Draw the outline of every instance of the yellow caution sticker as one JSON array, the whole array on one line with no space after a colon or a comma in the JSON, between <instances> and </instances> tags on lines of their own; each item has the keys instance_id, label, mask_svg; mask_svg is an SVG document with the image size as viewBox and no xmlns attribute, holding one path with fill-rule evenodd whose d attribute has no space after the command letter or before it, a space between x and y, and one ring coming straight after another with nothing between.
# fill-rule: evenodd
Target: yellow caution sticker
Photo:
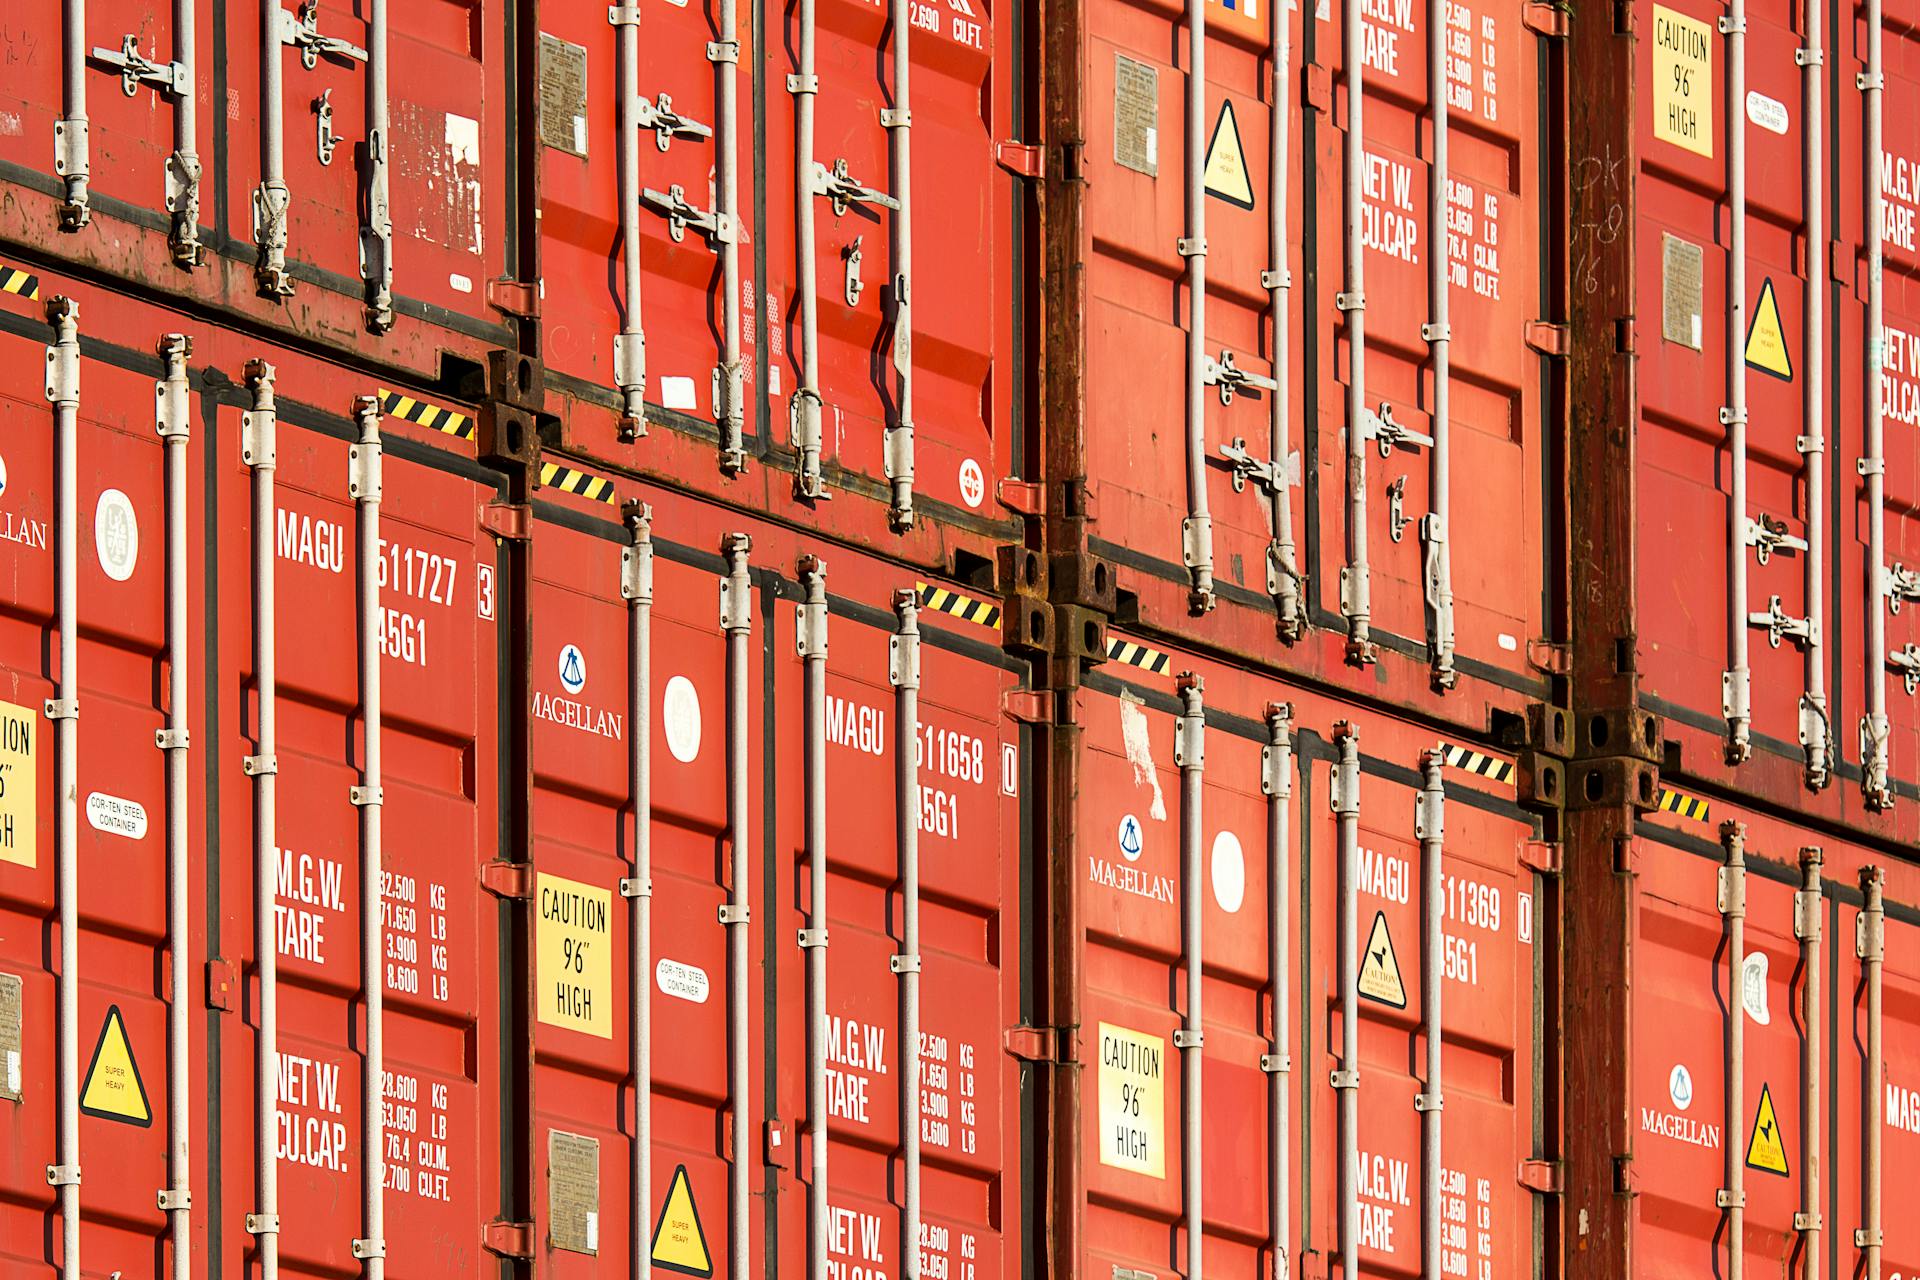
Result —
<instances>
[{"instance_id":1,"label":"yellow caution sticker","mask_svg":"<svg viewBox=\"0 0 1920 1280\"><path fill-rule=\"evenodd\" d=\"M1746 1167L1783 1176L1790 1176L1780 1125L1768 1085L1763 1083L1762 1093L1755 1115L1745 1161Z\"/></svg>"},{"instance_id":2,"label":"yellow caution sticker","mask_svg":"<svg viewBox=\"0 0 1920 1280\"><path fill-rule=\"evenodd\" d=\"M37 796L36 748L38 713L10 703L0 702L0 862L32 867L36 864Z\"/></svg>"},{"instance_id":3,"label":"yellow caution sticker","mask_svg":"<svg viewBox=\"0 0 1920 1280\"><path fill-rule=\"evenodd\" d=\"M1787 381L1793 380L1793 371L1780 313L1771 277L1764 280L1746 340L1745 359L1747 366Z\"/></svg>"},{"instance_id":4,"label":"yellow caution sticker","mask_svg":"<svg viewBox=\"0 0 1920 1280\"><path fill-rule=\"evenodd\" d=\"M712 1260L693 1194L687 1167L682 1163L676 1167L652 1238L651 1257L654 1266L676 1273L699 1277L712 1277L713 1271Z\"/></svg>"},{"instance_id":5,"label":"yellow caution sticker","mask_svg":"<svg viewBox=\"0 0 1920 1280\"><path fill-rule=\"evenodd\" d=\"M1231 100L1223 100L1221 110L1210 142L1205 165L1205 189L1208 194L1244 209L1252 210L1256 205L1244 147Z\"/></svg>"},{"instance_id":6,"label":"yellow caution sticker","mask_svg":"<svg viewBox=\"0 0 1920 1280\"><path fill-rule=\"evenodd\" d=\"M539 1021L608 1040L613 1036L612 983L611 890L543 873L537 876L536 974Z\"/></svg>"},{"instance_id":7,"label":"yellow caution sticker","mask_svg":"<svg viewBox=\"0 0 1920 1280\"><path fill-rule=\"evenodd\" d=\"M1713 80L1713 51L1718 38L1709 24L1657 4L1653 6L1652 49L1652 121L1655 138L1708 158L1713 156L1713 114L1715 102Z\"/></svg>"},{"instance_id":8,"label":"yellow caution sticker","mask_svg":"<svg viewBox=\"0 0 1920 1280\"><path fill-rule=\"evenodd\" d=\"M1099 1159L1102 1164L1161 1179L1165 1178L1165 1121L1164 1114L1166 1041L1160 1037L1102 1022L1098 1026Z\"/></svg>"},{"instance_id":9,"label":"yellow caution sticker","mask_svg":"<svg viewBox=\"0 0 1920 1280\"><path fill-rule=\"evenodd\" d=\"M1358 977L1358 991L1361 996L1398 1009L1406 1009L1407 994L1393 942L1383 912L1377 911L1367 942Z\"/></svg>"},{"instance_id":10,"label":"yellow caution sticker","mask_svg":"<svg viewBox=\"0 0 1920 1280\"><path fill-rule=\"evenodd\" d=\"M150 1127L154 1118L119 1007L115 1005L108 1008L83 1084L80 1104L81 1110L90 1115L143 1127Z\"/></svg>"}]
</instances>

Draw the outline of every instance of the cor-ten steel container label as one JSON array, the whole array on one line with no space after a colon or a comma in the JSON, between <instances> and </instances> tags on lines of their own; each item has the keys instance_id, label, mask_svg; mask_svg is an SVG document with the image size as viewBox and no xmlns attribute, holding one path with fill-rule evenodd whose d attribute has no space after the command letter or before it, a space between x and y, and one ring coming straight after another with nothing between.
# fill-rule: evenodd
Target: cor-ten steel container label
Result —
<instances>
[{"instance_id":1,"label":"cor-ten steel container label","mask_svg":"<svg viewBox=\"0 0 1920 1280\"><path fill-rule=\"evenodd\" d=\"M1713 81L1712 50L1716 38L1709 24L1655 4L1653 8L1652 101L1654 137L1710 159L1713 154Z\"/></svg>"},{"instance_id":2,"label":"cor-ten steel container label","mask_svg":"<svg viewBox=\"0 0 1920 1280\"><path fill-rule=\"evenodd\" d=\"M1099 1024L1099 1145L1101 1163L1163 1179L1165 1175L1164 1085L1166 1040L1103 1022Z\"/></svg>"},{"instance_id":3,"label":"cor-ten steel container label","mask_svg":"<svg viewBox=\"0 0 1920 1280\"><path fill-rule=\"evenodd\" d=\"M540 1021L610 1040L613 1030L611 958L611 891L545 873L538 876L537 973Z\"/></svg>"},{"instance_id":4,"label":"cor-ten steel container label","mask_svg":"<svg viewBox=\"0 0 1920 1280\"><path fill-rule=\"evenodd\" d=\"M1158 70L1153 66L1116 53L1114 101L1114 134L1115 162L1142 174L1157 176L1157 102Z\"/></svg>"},{"instance_id":5,"label":"cor-ten steel container label","mask_svg":"<svg viewBox=\"0 0 1920 1280\"><path fill-rule=\"evenodd\" d=\"M588 1254L599 1253L599 1141L592 1137L549 1129L548 1153L549 1209L549 1237L553 1248Z\"/></svg>"},{"instance_id":6,"label":"cor-ten steel container label","mask_svg":"<svg viewBox=\"0 0 1920 1280\"><path fill-rule=\"evenodd\" d=\"M36 864L36 713L10 703L0 702L0 861L31 867Z\"/></svg>"}]
</instances>

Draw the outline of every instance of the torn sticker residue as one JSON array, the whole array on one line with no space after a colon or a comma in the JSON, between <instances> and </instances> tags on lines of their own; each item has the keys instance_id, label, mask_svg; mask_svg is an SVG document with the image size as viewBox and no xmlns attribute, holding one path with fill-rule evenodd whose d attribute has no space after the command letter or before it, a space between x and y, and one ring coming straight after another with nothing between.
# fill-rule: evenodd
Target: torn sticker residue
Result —
<instances>
[{"instance_id":1,"label":"torn sticker residue","mask_svg":"<svg viewBox=\"0 0 1920 1280\"><path fill-rule=\"evenodd\" d=\"M394 105L394 183L397 193L413 189L418 195L394 200L393 210L397 232L459 252L480 256L483 248L480 131L478 120L451 113L445 114L402 100Z\"/></svg>"},{"instance_id":2,"label":"torn sticker residue","mask_svg":"<svg viewBox=\"0 0 1920 1280\"><path fill-rule=\"evenodd\" d=\"M1155 821L1166 821L1164 797L1151 754L1148 717L1144 713L1142 700L1122 690L1119 700L1122 735L1126 756L1133 769L1135 785L1148 784L1152 790L1152 800L1148 810Z\"/></svg>"}]
</instances>

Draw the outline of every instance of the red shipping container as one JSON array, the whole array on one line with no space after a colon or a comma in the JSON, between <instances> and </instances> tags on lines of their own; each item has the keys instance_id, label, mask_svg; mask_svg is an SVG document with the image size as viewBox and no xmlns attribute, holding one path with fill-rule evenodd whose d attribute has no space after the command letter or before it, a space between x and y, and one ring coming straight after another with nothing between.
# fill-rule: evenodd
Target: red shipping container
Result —
<instances>
[{"instance_id":1,"label":"red shipping container","mask_svg":"<svg viewBox=\"0 0 1920 1280\"><path fill-rule=\"evenodd\" d=\"M1545 275L1540 176L1558 152L1542 122L1535 20L1519 6L1447 4L1442 73L1432 69L1431 5L1402 3L1302 6L1207 0L1203 52L1193 49L1190 8L1168 3L1091 5L1086 18L1085 366L1086 472L1095 500L1089 547L1127 571L1120 585L1144 626L1171 637L1191 636L1255 661L1351 683L1350 662L1378 660L1376 695L1485 731L1487 703L1511 708L1546 691L1533 642L1549 636L1542 597L1553 555L1542 479L1548 439L1541 372L1555 332L1539 326ZM1349 36L1362 50L1364 114L1350 100ZM1446 158L1437 151L1433 113L1446 104ZM1428 691L1429 676L1472 692L1446 699ZM1444 163L1444 200L1431 198ZM1350 430L1366 429L1349 459Z\"/></svg>"}]
</instances>

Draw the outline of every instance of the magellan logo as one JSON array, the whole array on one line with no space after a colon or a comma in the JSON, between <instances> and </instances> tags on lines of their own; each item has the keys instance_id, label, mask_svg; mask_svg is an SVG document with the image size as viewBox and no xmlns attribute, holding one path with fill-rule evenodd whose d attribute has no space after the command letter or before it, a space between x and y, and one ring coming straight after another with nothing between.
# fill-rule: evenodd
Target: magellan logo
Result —
<instances>
[{"instance_id":1,"label":"magellan logo","mask_svg":"<svg viewBox=\"0 0 1920 1280\"><path fill-rule=\"evenodd\" d=\"M1670 1074L1669 1081L1670 1098L1675 1108L1680 1111L1687 1111L1693 1099L1693 1084L1688 1070L1684 1064L1675 1064Z\"/></svg>"},{"instance_id":2,"label":"magellan logo","mask_svg":"<svg viewBox=\"0 0 1920 1280\"><path fill-rule=\"evenodd\" d=\"M581 650L575 645L570 643L563 646L560 652L558 663L558 672L561 683L568 693L577 695L584 689L587 680L585 660Z\"/></svg>"}]
</instances>

